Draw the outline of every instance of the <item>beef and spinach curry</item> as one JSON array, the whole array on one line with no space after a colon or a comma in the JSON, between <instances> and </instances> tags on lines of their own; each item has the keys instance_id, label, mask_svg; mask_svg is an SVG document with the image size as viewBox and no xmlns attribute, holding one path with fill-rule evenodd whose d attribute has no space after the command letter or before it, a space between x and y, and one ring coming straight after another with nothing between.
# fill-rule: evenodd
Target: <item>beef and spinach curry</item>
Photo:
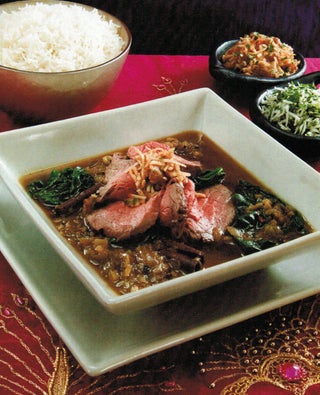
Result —
<instances>
[{"instance_id":1,"label":"beef and spinach curry","mask_svg":"<svg viewBox=\"0 0 320 395\"><path fill-rule=\"evenodd\" d=\"M23 177L22 182L32 197L40 204L59 232L105 280L119 294L127 293L199 270L251 253L280 244L311 232L311 228L300 213L277 197L201 132L188 131L156 141L152 141L95 157Z\"/></svg>"}]
</instances>

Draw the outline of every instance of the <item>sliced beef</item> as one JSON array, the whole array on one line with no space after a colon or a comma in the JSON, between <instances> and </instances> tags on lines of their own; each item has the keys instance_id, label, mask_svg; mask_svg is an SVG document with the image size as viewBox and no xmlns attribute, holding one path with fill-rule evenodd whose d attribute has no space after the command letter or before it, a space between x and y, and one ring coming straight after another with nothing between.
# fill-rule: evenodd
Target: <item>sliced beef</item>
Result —
<instances>
[{"instance_id":1,"label":"sliced beef","mask_svg":"<svg viewBox=\"0 0 320 395\"><path fill-rule=\"evenodd\" d=\"M159 215L161 224L167 227L178 227L179 223L185 220L187 212L187 204L183 186L179 183L173 183L168 185L163 195L160 206L160 211Z\"/></svg>"},{"instance_id":2,"label":"sliced beef","mask_svg":"<svg viewBox=\"0 0 320 395\"><path fill-rule=\"evenodd\" d=\"M114 154L111 162L107 167L105 173L104 181L104 185L98 190L97 195L98 195L97 202L102 202L108 200L124 200L128 198L129 194L136 192L135 184L131 176L128 172L129 167L135 163L134 160L126 158L118 154Z\"/></svg>"},{"instance_id":3,"label":"sliced beef","mask_svg":"<svg viewBox=\"0 0 320 395\"><path fill-rule=\"evenodd\" d=\"M184 165L183 170L184 171L190 173L191 176L195 176L199 174L202 170L202 166L200 162L198 161L193 161L185 159L177 155L176 156L176 157L180 163Z\"/></svg>"},{"instance_id":4,"label":"sliced beef","mask_svg":"<svg viewBox=\"0 0 320 395\"><path fill-rule=\"evenodd\" d=\"M136 207L130 207L122 201L113 202L104 207L94 211L86 217L87 224L93 229L97 231L102 231L108 237L113 237L119 240L127 239L133 236L140 234L144 232L156 223L159 213L160 204L162 196L162 192L159 192L150 199L147 202Z\"/></svg>"},{"instance_id":5,"label":"sliced beef","mask_svg":"<svg viewBox=\"0 0 320 395\"><path fill-rule=\"evenodd\" d=\"M160 206L160 219L162 224L171 228L172 236L178 239L184 238L206 242L211 242L219 239L234 217L235 211L231 198L231 191L225 186L220 184L201 191L201 195L195 191L194 183L190 179L183 187L184 199L179 195L177 186L172 186L165 192L163 200Z\"/></svg>"},{"instance_id":6,"label":"sliced beef","mask_svg":"<svg viewBox=\"0 0 320 395\"><path fill-rule=\"evenodd\" d=\"M130 166L134 164L134 160L130 159L123 155L119 153L114 153L111 160L110 164L106 167L104 178L104 183L106 184L116 176L117 174L127 170Z\"/></svg>"},{"instance_id":7,"label":"sliced beef","mask_svg":"<svg viewBox=\"0 0 320 395\"><path fill-rule=\"evenodd\" d=\"M210 242L219 240L224 233L227 227L233 219L235 214L235 209L231 199L232 193L226 186L220 184L201 191L204 195L203 197L196 196L196 202L189 198L189 202L193 201L192 205L188 206L188 214L184 226L184 234L194 240L201 240L205 242Z\"/></svg>"},{"instance_id":8,"label":"sliced beef","mask_svg":"<svg viewBox=\"0 0 320 395\"><path fill-rule=\"evenodd\" d=\"M185 183L172 182L145 203L133 208L127 205L125 201L130 195L136 193L136 186L128 170L135 162L135 158L138 153L137 149L141 152L151 149L160 148L169 149L168 145L152 141L137 147L133 146L128 149L126 157L117 154L113 155L112 160L105 173L104 185L97 191L97 197L88 209L94 207L95 202L102 203L108 202L106 206L93 211L86 217L88 225L96 231L102 230L107 237L113 237L119 239L126 239L144 232L156 223L158 217L160 223L171 230L172 236L177 239L191 239L206 242L211 242L219 239L234 217L235 211L231 199L231 191L222 184L202 190L200 194L196 192L194 183L190 179ZM199 163L185 160L176 155L177 160L196 169Z\"/></svg>"},{"instance_id":9,"label":"sliced beef","mask_svg":"<svg viewBox=\"0 0 320 395\"><path fill-rule=\"evenodd\" d=\"M100 203L109 200L124 200L128 198L130 194L136 193L136 186L128 170L135 162L135 158L137 154L138 150L143 153L150 149L162 148L163 149L170 149L169 145L155 141L150 142L137 146L130 146L127 152L127 156L115 153L112 158L111 162L106 169L104 179L104 184L97 192L96 202ZM183 171L190 172L193 176L201 170L201 164L197 161L190 161L180 157L181 156L174 156L183 166Z\"/></svg>"},{"instance_id":10,"label":"sliced beef","mask_svg":"<svg viewBox=\"0 0 320 395\"><path fill-rule=\"evenodd\" d=\"M224 185L221 184L207 189L203 192L208 196L208 198L205 205L203 206L205 214L207 213L207 208L214 202L213 206L212 217L215 217L216 226L215 230L219 232L220 235L224 234L228 225L231 223L234 218L235 214L235 209L234 205L232 201L232 192Z\"/></svg>"}]
</instances>

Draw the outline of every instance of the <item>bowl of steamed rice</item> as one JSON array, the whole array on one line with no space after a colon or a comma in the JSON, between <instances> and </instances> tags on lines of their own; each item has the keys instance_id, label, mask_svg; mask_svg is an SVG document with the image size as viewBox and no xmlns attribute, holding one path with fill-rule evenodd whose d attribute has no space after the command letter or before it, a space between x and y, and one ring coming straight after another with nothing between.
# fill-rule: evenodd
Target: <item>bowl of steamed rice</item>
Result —
<instances>
[{"instance_id":1,"label":"bowl of steamed rice","mask_svg":"<svg viewBox=\"0 0 320 395\"><path fill-rule=\"evenodd\" d=\"M53 1L19 1L0 5L0 107L19 119L35 121L52 121L82 115L89 111L105 97L121 71L131 46L131 33L122 21L107 13L92 7L65 1Z\"/></svg>"}]
</instances>

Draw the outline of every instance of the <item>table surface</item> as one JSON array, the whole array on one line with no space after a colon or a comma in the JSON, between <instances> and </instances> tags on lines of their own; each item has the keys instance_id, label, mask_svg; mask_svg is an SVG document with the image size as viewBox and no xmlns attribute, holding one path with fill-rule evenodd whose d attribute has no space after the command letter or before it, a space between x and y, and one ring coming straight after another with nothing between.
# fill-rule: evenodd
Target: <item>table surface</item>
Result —
<instances>
[{"instance_id":1,"label":"table surface","mask_svg":"<svg viewBox=\"0 0 320 395\"><path fill-rule=\"evenodd\" d=\"M283 395L287 394L304 395L320 394L320 295L314 295L232 326L143 358L94 378L86 374L46 319L4 257L0 253L0 394L75 394L159 394L163 393L197 395L211 394L232 395L236 394L261 395ZM111 91L92 112L96 112L133 104L203 87L209 87L219 94L239 111L248 117L247 99L245 93L220 91L208 71L208 56L130 55L120 76ZM11 119L8 114L0 111L0 132L24 126ZM320 59L307 59L307 73L320 70ZM309 164L320 172L320 161ZM0 227L0 232L6 231Z\"/></svg>"}]
</instances>

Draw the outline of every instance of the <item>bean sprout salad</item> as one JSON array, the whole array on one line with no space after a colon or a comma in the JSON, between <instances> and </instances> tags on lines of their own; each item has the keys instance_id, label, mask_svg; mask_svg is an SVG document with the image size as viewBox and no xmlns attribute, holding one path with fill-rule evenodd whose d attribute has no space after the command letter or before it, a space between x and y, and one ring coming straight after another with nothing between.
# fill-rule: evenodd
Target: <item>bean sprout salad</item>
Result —
<instances>
[{"instance_id":1,"label":"bean sprout salad","mask_svg":"<svg viewBox=\"0 0 320 395\"><path fill-rule=\"evenodd\" d=\"M303 136L320 137L320 90L313 84L308 84L296 83L291 82L285 87L277 87L269 91L263 98L259 106L261 112L267 119L272 124L284 131Z\"/></svg>"}]
</instances>

